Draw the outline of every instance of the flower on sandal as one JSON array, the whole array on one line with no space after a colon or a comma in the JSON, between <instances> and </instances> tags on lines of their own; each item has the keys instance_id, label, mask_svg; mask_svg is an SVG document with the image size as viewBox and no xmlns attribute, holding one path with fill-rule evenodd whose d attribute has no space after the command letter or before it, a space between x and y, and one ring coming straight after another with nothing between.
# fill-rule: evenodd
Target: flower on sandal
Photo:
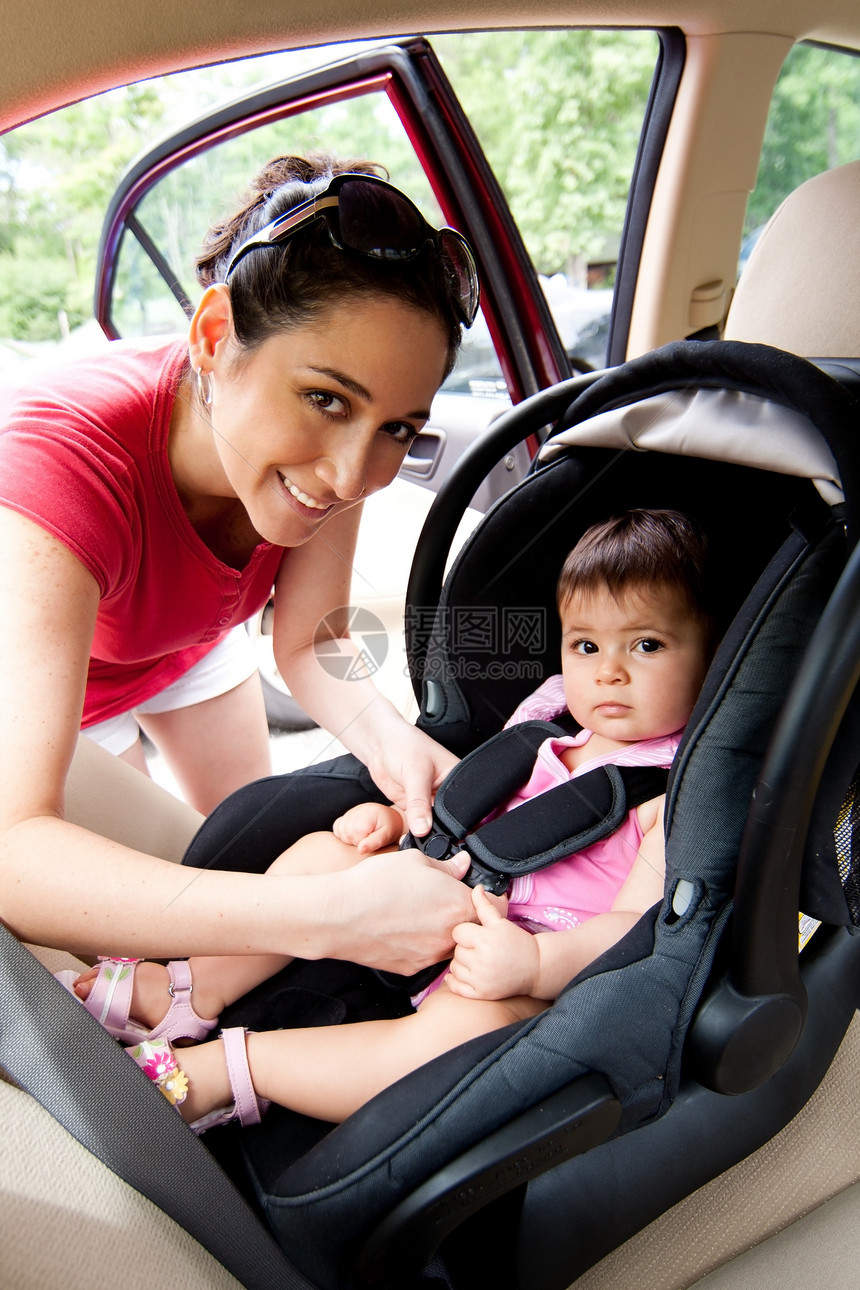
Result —
<instances>
[{"instance_id":1,"label":"flower on sandal","mask_svg":"<svg viewBox=\"0 0 860 1290\"><path fill-rule=\"evenodd\" d=\"M178 1105L185 1101L188 1090L188 1081L186 1075L179 1067L174 1053L166 1042L156 1042L144 1041L129 1051L146 1076L153 1081L172 1105Z\"/></svg>"},{"instance_id":2,"label":"flower on sandal","mask_svg":"<svg viewBox=\"0 0 860 1290\"><path fill-rule=\"evenodd\" d=\"M170 1104L176 1106L184 1102L188 1092L188 1082L186 1074L177 1066L173 1072L157 1085Z\"/></svg>"},{"instance_id":3,"label":"flower on sandal","mask_svg":"<svg viewBox=\"0 0 860 1290\"><path fill-rule=\"evenodd\" d=\"M168 1048L154 1050L143 1054L145 1060L142 1066L143 1071L152 1081L157 1083L177 1069L178 1064L174 1055Z\"/></svg>"}]
</instances>

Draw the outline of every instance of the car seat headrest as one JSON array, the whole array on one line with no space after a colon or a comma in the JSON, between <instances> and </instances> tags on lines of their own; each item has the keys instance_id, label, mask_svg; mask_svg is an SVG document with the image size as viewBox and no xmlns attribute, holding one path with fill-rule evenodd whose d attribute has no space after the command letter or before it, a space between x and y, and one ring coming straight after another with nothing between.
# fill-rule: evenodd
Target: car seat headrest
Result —
<instances>
[{"instance_id":1,"label":"car seat headrest","mask_svg":"<svg viewBox=\"0 0 860 1290\"><path fill-rule=\"evenodd\" d=\"M791 193L772 216L758 240L738 284L727 319L724 335L726 339L765 343L806 357L857 358L860 354L860 311L857 306L860 282L860 160L817 175Z\"/></svg>"},{"instance_id":2,"label":"car seat headrest","mask_svg":"<svg viewBox=\"0 0 860 1290\"><path fill-rule=\"evenodd\" d=\"M539 453L540 461L550 460L571 445L676 454L743 465L812 480L828 506L842 502L839 474L833 455L816 427L802 413L758 396L735 390L698 389L667 392L607 410L550 438Z\"/></svg>"}]
</instances>

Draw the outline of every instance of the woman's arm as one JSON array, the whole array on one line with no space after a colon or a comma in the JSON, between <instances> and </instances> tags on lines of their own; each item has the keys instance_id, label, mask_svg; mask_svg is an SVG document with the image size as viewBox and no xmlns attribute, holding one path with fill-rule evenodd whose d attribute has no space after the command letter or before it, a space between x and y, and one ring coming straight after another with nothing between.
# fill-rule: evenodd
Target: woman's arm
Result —
<instances>
[{"instance_id":1,"label":"woman's arm","mask_svg":"<svg viewBox=\"0 0 860 1290\"><path fill-rule=\"evenodd\" d=\"M99 591L93 577L63 544L19 514L0 506L0 619L4 632L4 661L0 680L0 918L22 939L79 952L167 957L193 954L278 952L311 957L343 957L403 971L406 965L437 962L451 946L451 927L469 915L467 891L450 877L464 866L437 866L417 856L380 856L359 867L355 877L336 875L290 879L185 868L118 844L69 823L63 818L65 781L77 739ZM409 954L411 922L418 953Z\"/></svg>"},{"instance_id":2,"label":"woman's arm","mask_svg":"<svg viewBox=\"0 0 860 1290\"><path fill-rule=\"evenodd\" d=\"M349 604L354 553L361 507L356 506L333 517L308 543L285 553L275 588L274 649L278 667L299 703L368 767L377 785L405 812L412 832L422 836L430 826L430 804L433 793L456 761L454 756L403 718L366 675L354 642L350 638L346 609ZM326 666L317 647L337 641L339 667Z\"/></svg>"}]
</instances>

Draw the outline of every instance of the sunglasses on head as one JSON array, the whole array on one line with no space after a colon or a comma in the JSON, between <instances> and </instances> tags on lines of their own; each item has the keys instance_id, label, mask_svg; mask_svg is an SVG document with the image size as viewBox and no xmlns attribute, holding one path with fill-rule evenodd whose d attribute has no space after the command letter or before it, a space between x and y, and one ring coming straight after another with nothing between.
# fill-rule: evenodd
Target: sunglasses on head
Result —
<instances>
[{"instance_id":1,"label":"sunglasses on head","mask_svg":"<svg viewBox=\"0 0 860 1290\"><path fill-rule=\"evenodd\" d=\"M450 228L434 229L407 196L387 182L370 175L347 173L335 176L324 190L276 218L240 245L230 260L224 280L228 281L237 264L252 250L281 245L316 218L325 222L330 240L336 248L394 264L414 260L429 243L441 258L447 275L452 299L464 324L470 328L477 313L479 302L479 288L476 265L469 244L459 232Z\"/></svg>"}]
</instances>

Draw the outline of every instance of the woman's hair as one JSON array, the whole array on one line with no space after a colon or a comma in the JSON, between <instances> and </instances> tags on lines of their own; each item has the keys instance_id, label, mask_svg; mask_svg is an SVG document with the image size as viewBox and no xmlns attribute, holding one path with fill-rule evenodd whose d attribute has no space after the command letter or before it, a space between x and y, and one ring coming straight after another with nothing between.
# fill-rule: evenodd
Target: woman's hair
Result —
<instances>
[{"instance_id":1,"label":"woman's hair","mask_svg":"<svg viewBox=\"0 0 860 1290\"><path fill-rule=\"evenodd\" d=\"M427 250L408 262L381 261L337 249L331 242L323 220L315 220L282 245L245 254L229 276L235 337L242 347L254 350L273 334L313 322L322 312L346 299L390 297L412 305L438 320L446 337L450 372L461 340L461 330L440 256ZM253 180L239 210L210 229L196 262L198 280L204 287L224 281L232 255L241 243L279 216L324 190L335 174L360 173L387 179L387 173L374 163L353 159L336 159L325 153L305 157L283 156L272 159Z\"/></svg>"},{"instance_id":2,"label":"woman's hair","mask_svg":"<svg viewBox=\"0 0 860 1290\"><path fill-rule=\"evenodd\" d=\"M589 528L568 555L556 586L558 606L561 611L574 594L589 594L605 588L618 599L631 590L651 585L673 585L681 591L691 610L698 617L711 621L707 541L701 528L689 517L677 511L634 509Z\"/></svg>"}]
</instances>

